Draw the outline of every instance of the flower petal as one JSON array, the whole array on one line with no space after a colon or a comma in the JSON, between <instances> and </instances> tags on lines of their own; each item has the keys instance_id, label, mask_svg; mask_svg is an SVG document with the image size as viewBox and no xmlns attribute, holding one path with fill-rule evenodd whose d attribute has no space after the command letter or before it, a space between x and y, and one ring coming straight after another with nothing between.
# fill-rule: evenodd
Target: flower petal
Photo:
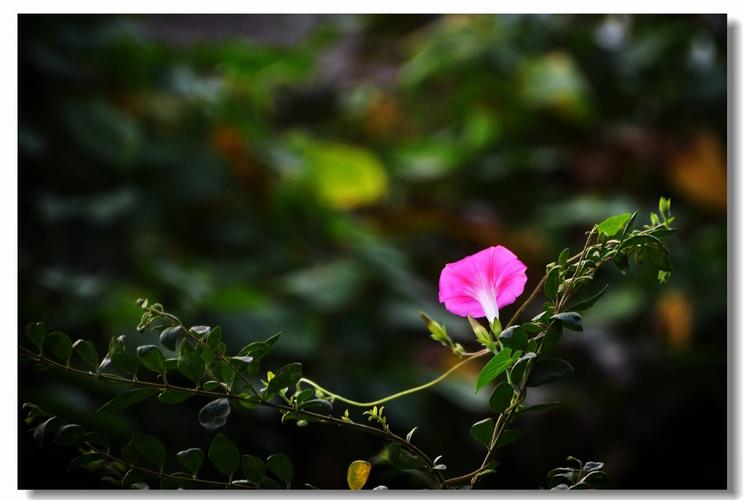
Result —
<instances>
[{"instance_id":1,"label":"flower petal","mask_svg":"<svg viewBox=\"0 0 743 500\"><path fill-rule=\"evenodd\" d=\"M448 311L461 316L469 315L477 318L486 316L491 323L499 314L499 309L513 303L523 291L527 278L525 273L526 267L512 251L500 246L490 247L453 263L447 264L441 272L439 284L439 301L444 303Z\"/></svg>"}]
</instances>

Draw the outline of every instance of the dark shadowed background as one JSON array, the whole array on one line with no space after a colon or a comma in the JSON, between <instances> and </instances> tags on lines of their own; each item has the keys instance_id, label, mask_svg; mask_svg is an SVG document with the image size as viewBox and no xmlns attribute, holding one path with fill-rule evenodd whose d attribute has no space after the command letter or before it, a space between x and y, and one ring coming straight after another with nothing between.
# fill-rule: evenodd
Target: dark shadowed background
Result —
<instances>
[{"instance_id":1,"label":"dark shadowed background","mask_svg":"<svg viewBox=\"0 0 743 500\"><path fill-rule=\"evenodd\" d=\"M584 319L585 333L565 336L558 353L576 367L575 374L560 383L529 391L530 402L562 400L562 408L517 419L523 440L499 451L500 469L481 483L490 488L544 488L546 471L565 464L566 455L605 462L614 488L726 488L726 29L726 16L599 16L573 15L431 16L19 16L20 326L37 320L74 338L90 338L103 353L111 336L126 334L129 348L155 342L154 334L136 334L138 296L157 300L192 324L221 325L231 349L283 332L267 370L300 360L308 377L357 400L373 399L432 378L457 360L428 337L417 310L446 323L456 340L475 348L466 324L437 304L437 280L443 265L491 245L504 244L528 264L529 290L564 246L577 251L589 226L614 213L638 210L643 223L661 195L671 196L679 230L670 240L675 270L669 283L660 286L649 268L634 266L625 278L613 267L600 271L595 288L612 281L608 293ZM156 434L172 449L207 447L212 435L198 425L198 400L171 407L150 400L120 415L94 413L114 393L111 387L21 364L20 400L46 405L69 420L110 434L117 449L133 430ZM224 431L248 454L287 453L298 467L296 484L345 489L345 469L355 459L372 460L383 448L379 439L330 427L282 425L274 411L235 410ZM486 416L486 393L474 395L475 365L433 389L386 405L393 429L403 434L417 424L416 442L433 456L442 453L452 475L478 467L484 450L468 436L471 423ZM20 488L105 488L85 471L65 472L72 450L37 446L19 420ZM383 465L374 468L369 486L420 487L420 483Z\"/></svg>"}]
</instances>

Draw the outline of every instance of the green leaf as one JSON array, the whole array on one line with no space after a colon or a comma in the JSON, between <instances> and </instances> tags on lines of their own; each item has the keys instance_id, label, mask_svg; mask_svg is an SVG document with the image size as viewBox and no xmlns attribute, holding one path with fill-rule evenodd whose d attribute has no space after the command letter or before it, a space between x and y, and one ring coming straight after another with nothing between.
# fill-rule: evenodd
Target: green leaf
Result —
<instances>
[{"instance_id":1,"label":"green leaf","mask_svg":"<svg viewBox=\"0 0 743 500\"><path fill-rule=\"evenodd\" d=\"M148 489L149 486L143 481L153 477L152 473L138 469L132 468L127 472L122 480L122 488L143 489Z\"/></svg>"},{"instance_id":2,"label":"green leaf","mask_svg":"<svg viewBox=\"0 0 743 500\"><path fill-rule=\"evenodd\" d=\"M567 265L568 260L570 256L570 252L569 248L564 248L561 252L558 257L557 263L561 268L565 269Z\"/></svg>"},{"instance_id":3,"label":"green leaf","mask_svg":"<svg viewBox=\"0 0 743 500\"><path fill-rule=\"evenodd\" d=\"M514 442L520 438L522 434L521 432L515 429L507 429L502 433L497 442L495 447L498 448L502 447Z\"/></svg>"},{"instance_id":4,"label":"green leaf","mask_svg":"<svg viewBox=\"0 0 743 500\"><path fill-rule=\"evenodd\" d=\"M191 345L187 340L180 343L180 353L178 359L178 368L180 372L194 383L198 385L205 371L205 365L204 361L200 355Z\"/></svg>"},{"instance_id":5,"label":"green leaf","mask_svg":"<svg viewBox=\"0 0 743 500\"><path fill-rule=\"evenodd\" d=\"M165 390L160 393L157 398L161 403L166 404L178 404L188 399L193 396L193 393L185 391L175 390Z\"/></svg>"},{"instance_id":6,"label":"green leaf","mask_svg":"<svg viewBox=\"0 0 743 500\"><path fill-rule=\"evenodd\" d=\"M71 340L63 333L56 331L58 332L53 332L46 337L45 342L46 346L51 352L51 354L65 363L68 364L72 353L73 347Z\"/></svg>"},{"instance_id":7,"label":"green leaf","mask_svg":"<svg viewBox=\"0 0 743 500\"><path fill-rule=\"evenodd\" d=\"M232 441L221 433L218 433L212 441L208 451L208 457L220 473L227 475L230 479L240 464L240 454L238 449Z\"/></svg>"},{"instance_id":8,"label":"green leaf","mask_svg":"<svg viewBox=\"0 0 743 500\"><path fill-rule=\"evenodd\" d=\"M159 339L162 345L168 349L172 351L177 351L177 341L183 337L184 333L182 327L178 326L174 326L172 327L168 327L163 329L160 335Z\"/></svg>"},{"instance_id":9,"label":"green leaf","mask_svg":"<svg viewBox=\"0 0 743 500\"><path fill-rule=\"evenodd\" d=\"M574 311L583 311L588 309L592 307L603 295L608 288L608 285L605 285L600 291L588 299L584 300L573 306L570 309Z\"/></svg>"},{"instance_id":10,"label":"green leaf","mask_svg":"<svg viewBox=\"0 0 743 500\"><path fill-rule=\"evenodd\" d=\"M118 395L99 408L97 412L107 412L120 410L126 408L142 401L152 396L158 392L158 389L154 388L138 388Z\"/></svg>"},{"instance_id":11,"label":"green leaf","mask_svg":"<svg viewBox=\"0 0 743 500\"><path fill-rule=\"evenodd\" d=\"M142 364L150 370L163 376L166 372L165 359L158 347L154 345L145 345L137 347L137 354Z\"/></svg>"},{"instance_id":12,"label":"green leaf","mask_svg":"<svg viewBox=\"0 0 743 500\"><path fill-rule=\"evenodd\" d=\"M367 482L372 467L370 463L362 460L356 460L349 465L347 472L347 482L351 490L361 490Z\"/></svg>"},{"instance_id":13,"label":"green leaf","mask_svg":"<svg viewBox=\"0 0 743 500\"><path fill-rule=\"evenodd\" d=\"M477 422L470 427L470 434L474 439L489 448L495 424L494 420L491 418L487 418Z\"/></svg>"},{"instance_id":14,"label":"green leaf","mask_svg":"<svg viewBox=\"0 0 743 500\"><path fill-rule=\"evenodd\" d=\"M486 328L475 319L471 316L468 315L467 318L470 325L473 331L478 342L486 348L490 349L493 343L491 335Z\"/></svg>"},{"instance_id":15,"label":"green leaf","mask_svg":"<svg viewBox=\"0 0 743 500\"><path fill-rule=\"evenodd\" d=\"M414 470L425 469L426 465L421 458L402 448L399 443L394 443L389 446L387 450L387 458L392 466L400 470Z\"/></svg>"},{"instance_id":16,"label":"green leaf","mask_svg":"<svg viewBox=\"0 0 743 500\"><path fill-rule=\"evenodd\" d=\"M95 431L91 431L86 433L83 437L84 442L101 448L107 451L109 449L110 445L108 437L104 434L100 432Z\"/></svg>"},{"instance_id":17,"label":"green leaf","mask_svg":"<svg viewBox=\"0 0 743 500\"><path fill-rule=\"evenodd\" d=\"M25 330L27 336L31 342L39 348L39 352L41 352L43 347L44 342L47 335L46 329L44 323L38 322L33 322L26 325Z\"/></svg>"},{"instance_id":18,"label":"green leaf","mask_svg":"<svg viewBox=\"0 0 743 500\"><path fill-rule=\"evenodd\" d=\"M199 421L202 426L208 430L213 431L225 425L230 415L231 411L229 400L226 398L221 398L212 401L205 405L199 412Z\"/></svg>"},{"instance_id":19,"label":"green leaf","mask_svg":"<svg viewBox=\"0 0 743 500\"><path fill-rule=\"evenodd\" d=\"M128 451L128 455L132 458L136 458L137 463L143 460L155 465L161 470L165 463L167 455L166 449L162 442L156 437L146 434L138 432L133 432L132 437L127 445Z\"/></svg>"},{"instance_id":20,"label":"green leaf","mask_svg":"<svg viewBox=\"0 0 743 500\"><path fill-rule=\"evenodd\" d=\"M567 361L560 359L544 359L536 361L531 376L528 381L528 386L533 387L553 382L569 374L573 373L574 369Z\"/></svg>"},{"instance_id":21,"label":"green leaf","mask_svg":"<svg viewBox=\"0 0 743 500\"><path fill-rule=\"evenodd\" d=\"M476 392L489 384L497 377L508 368L511 362L511 348L505 347L501 351L488 361L479 374L476 385Z\"/></svg>"},{"instance_id":22,"label":"green leaf","mask_svg":"<svg viewBox=\"0 0 743 500\"><path fill-rule=\"evenodd\" d=\"M524 406L518 409L518 413L532 412L543 411L547 411L558 407L562 404L556 401L554 402L537 404L529 406Z\"/></svg>"},{"instance_id":23,"label":"green leaf","mask_svg":"<svg viewBox=\"0 0 743 500\"><path fill-rule=\"evenodd\" d=\"M68 424L60 427L55 436L54 445L62 447L76 445L82 439L86 432L84 428L79 425L73 424Z\"/></svg>"},{"instance_id":24,"label":"green leaf","mask_svg":"<svg viewBox=\"0 0 743 500\"><path fill-rule=\"evenodd\" d=\"M550 323L542 341L542 352L548 352L554 348L559 342L561 338L562 334L562 323L558 321L554 321Z\"/></svg>"},{"instance_id":25,"label":"green leaf","mask_svg":"<svg viewBox=\"0 0 743 500\"><path fill-rule=\"evenodd\" d=\"M522 355L512 366L511 371L511 382L514 386L520 383L523 375L527 366L527 361L536 357L536 352L527 352Z\"/></svg>"},{"instance_id":26,"label":"green leaf","mask_svg":"<svg viewBox=\"0 0 743 500\"><path fill-rule=\"evenodd\" d=\"M556 266L552 268L549 272L545 281L544 288L544 292L546 297L552 301L554 301L557 295L559 287L559 280L560 268Z\"/></svg>"},{"instance_id":27,"label":"green leaf","mask_svg":"<svg viewBox=\"0 0 743 500\"><path fill-rule=\"evenodd\" d=\"M265 476L266 472L266 466L260 458L247 454L241 457L241 469L246 479L255 484L259 485Z\"/></svg>"},{"instance_id":28,"label":"green leaf","mask_svg":"<svg viewBox=\"0 0 743 500\"><path fill-rule=\"evenodd\" d=\"M505 381L497 385L489 399L489 407L495 412L502 413L510 406L512 397L514 392L512 387Z\"/></svg>"},{"instance_id":29,"label":"green leaf","mask_svg":"<svg viewBox=\"0 0 743 500\"><path fill-rule=\"evenodd\" d=\"M90 341L79 339L72 346L82 360L95 369L98 367L99 362L99 358L97 350L94 344Z\"/></svg>"},{"instance_id":30,"label":"green leaf","mask_svg":"<svg viewBox=\"0 0 743 500\"><path fill-rule=\"evenodd\" d=\"M268 470L288 485L289 485L294 475L294 468L292 463L288 456L284 454L273 454L267 458L266 462Z\"/></svg>"},{"instance_id":31,"label":"green leaf","mask_svg":"<svg viewBox=\"0 0 743 500\"><path fill-rule=\"evenodd\" d=\"M528 351L528 337L526 331L518 325L517 326L513 326L506 329L499 335L499 339L503 345L510 348L514 351Z\"/></svg>"},{"instance_id":32,"label":"green leaf","mask_svg":"<svg viewBox=\"0 0 743 500\"><path fill-rule=\"evenodd\" d=\"M175 490L184 489L187 482L176 478L170 477L163 477L160 482L160 490Z\"/></svg>"},{"instance_id":33,"label":"green leaf","mask_svg":"<svg viewBox=\"0 0 743 500\"><path fill-rule=\"evenodd\" d=\"M47 432L55 432L60 426L64 425L64 421L58 417L54 416L46 420L40 424L34 429L33 434L34 439L39 446L43 446L44 437Z\"/></svg>"},{"instance_id":34,"label":"green leaf","mask_svg":"<svg viewBox=\"0 0 743 500\"><path fill-rule=\"evenodd\" d=\"M109 347L108 357L113 365L115 367L131 374L135 374L138 368L139 364L137 360L133 355L126 351L124 340L126 336L122 335L111 339Z\"/></svg>"},{"instance_id":35,"label":"green leaf","mask_svg":"<svg viewBox=\"0 0 743 500\"><path fill-rule=\"evenodd\" d=\"M278 489L283 489L281 485L276 481L273 479L269 477L264 477L260 484L260 488L263 489L273 490Z\"/></svg>"},{"instance_id":36,"label":"green leaf","mask_svg":"<svg viewBox=\"0 0 743 500\"><path fill-rule=\"evenodd\" d=\"M562 312L564 313L559 313L552 316L551 319L557 320L561 322L563 326L571 330L579 332L583 330L582 325L582 319L581 315L575 312Z\"/></svg>"},{"instance_id":37,"label":"green leaf","mask_svg":"<svg viewBox=\"0 0 743 500\"><path fill-rule=\"evenodd\" d=\"M176 458L180 464L184 466L195 477L202 465L205 457L204 451L199 448L190 448L185 450L180 451L176 454Z\"/></svg>"},{"instance_id":38,"label":"green leaf","mask_svg":"<svg viewBox=\"0 0 743 500\"><path fill-rule=\"evenodd\" d=\"M95 452L90 452L78 456L71 461L68 467L68 471L69 471L75 468L81 467L94 462L99 461L103 458L99 453Z\"/></svg>"},{"instance_id":39,"label":"green leaf","mask_svg":"<svg viewBox=\"0 0 743 500\"><path fill-rule=\"evenodd\" d=\"M311 412L325 414L330 414L331 411L332 413L333 407L329 400L321 399L312 399L301 404L300 409Z\"/></svg>"},{"instance_id":40,"label":"green leaf","mask_svg":"<svg viewBox=\"0 0 743 500\"><path fill-rule=\"evenodd\" d=\"M265 391L267 398L281 390L297 383L301 377L302 373L302 367L301 363L291 363L278 370L278 371L268 384Z\"/></svg>"},{"instance_id":41,"label":"green leaf","mask_svg":"<svg viewBox=\"0 0 743 500\"><path fill-rule=\"evenodd\" d=\"M631 217L631 213L624 213L615 215L608 218L601 222L597 227L598 232L609 237L614 235L621 231L622 229Z\"/></svg>"}]
</instances>

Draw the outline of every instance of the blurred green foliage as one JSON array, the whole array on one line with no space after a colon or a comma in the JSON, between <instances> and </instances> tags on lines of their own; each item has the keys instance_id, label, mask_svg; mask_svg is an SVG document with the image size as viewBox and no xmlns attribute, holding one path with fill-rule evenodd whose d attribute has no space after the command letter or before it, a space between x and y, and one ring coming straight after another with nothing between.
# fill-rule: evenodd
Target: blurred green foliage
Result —
<instances>
[{"instance_id":1,"label":"blurred green foliage","mask_svg":"<svg viewBox=\"0 0 743 500\"><path fill-rule=\"evenodd\" d=\"M584 317L586 335L563 346L577 371L570 384L548 389L560 392L563 408L530 418L521 447L503 451L502 468L482 486L531 487L568 455L599 457L618 488L725 488L726 466L726 20L724 16L596 16L570 15L426 16L26 16L19 17L20 324L42 319L48 326L91 339L103 353L111 337L123 334L133 343L138 322L137 296L153 297L195 322L220 326L233 347L283 331L278 356L301 361L312 378L355 399L372 399L426 379L454 364L446 350L430 342L418 310L446 323L454 340L473 346L466 322L447 314L437 302L437 279L442 265L496 243L510 247L527 263L531 286L563 247L577 249L589 225L614 213L653 210L659 195L670 195L682 226L672 240L674 272L668 285L658 288L652 271L621 281ZM380 445L362 435L339 439L333 429L282 429L272 414L242 414L249 426L227 426L245 454L284 450L298 466L298 484L344 488L347 463L379 453ZM53 406L64 416L123 438L134 428L172 440L199 429L197 414L146 405L134 416L91 415L112 393L105 387L81 386L66 377L46 377L22 365L20 399ZM447 463L464 463L479 449L464 424L487 408L486 394L473 395L474 372L386 409L393 427L422 426L416 435L427 449L457 450ZM97 487L86 475L66 475L57 455L37 451L25 436L19 440L21 487ZM33 465L47 461L60 469L42 485L33 474ZM705 429L706 440L679 440L692 424ZM694 474L677 475L691 454L700 458ZM371 477L370 481L408 487L407 479ZM535 403L552 400L549 393L534 391ZM212 438L200 429L203 449Z\"/></svg>"}]
</instances>

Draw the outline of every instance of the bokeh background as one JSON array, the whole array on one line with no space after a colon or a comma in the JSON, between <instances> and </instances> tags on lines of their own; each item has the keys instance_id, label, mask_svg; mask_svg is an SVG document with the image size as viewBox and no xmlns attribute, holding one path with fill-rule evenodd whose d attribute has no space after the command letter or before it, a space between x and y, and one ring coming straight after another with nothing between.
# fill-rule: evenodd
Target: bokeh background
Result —
<instances>
[{"instance_id":1,"label":"bokeh background","mask_svg":"<svg viewBox=\"0 0 743 500\"><path fill-rule=\"evenodd\" d=\"M659 285L650 269L635 266L625 278L612 268L601 270L595 287L611 282L609 292L585 317L586 333L565 336L558 353L575 365L576 373L566 381L530 391L530 402L562 400L562 408L517 419L523 440L498 452L501 467L481 485L492 488L544 488L546 471L565 464L566 455L605 462L615 488L726 488L726 378L726 16L451 15L339 16L301 15L19 16L19 190L20 326L38 319L74 338L91 338L103 353L111 336L126 334L130 349L155 339L135 332L138 296L158 300L193 324L221 324L231 348L284 332L266 369L301 360L307 376L354 399L369 400L428 380L456 361L428 336L416 313L420 310L445 323L459 342L474 348L467 326L437 303L437 278L443 265L495 243L508 246L528 264L529 288L564 246L577 252L590 225L611 214L637 210L644 221L661 195L671 196L679 230L670 240L675 271L668 285ZM19 400L44 404L70 420L108 433L120 448L133 429L158 435L173 450L208 445L211 435L197 424L198 400L172 408L150 400L121 415L104 416L94 411L113 394L113 388L54 373L38 374L24 363L20 369ZM345 468L355 459L371 460L383 448L378 439L318 425L283 427L272 411L235 410L224 431L248 454L288 453L297 465L297 485L345 489ZM392 427L401 434L419 425L415 440L433 455L442 454L452 476L479 466L483 449L468 436L469 426L486 415L486 395L474 396L475 365L432 390L387 405ZM19 421L20 488L106 487L82 471L66 472L70 449L38 448ZM368 486L421 487L415 479L375 466Z\"/></svg>"}]
</instances>

